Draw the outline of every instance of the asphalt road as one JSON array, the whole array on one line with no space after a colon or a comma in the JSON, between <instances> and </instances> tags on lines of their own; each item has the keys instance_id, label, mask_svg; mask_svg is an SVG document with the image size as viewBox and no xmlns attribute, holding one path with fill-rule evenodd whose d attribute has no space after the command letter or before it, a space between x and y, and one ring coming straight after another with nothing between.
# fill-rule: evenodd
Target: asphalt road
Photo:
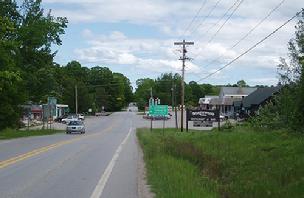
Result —
<instances>
[{"instance_id":1,"label":"asphalt road","mask_svg":"<svg viewBox=\"0 0 304 198\"><path fill-rule=\"evenodd\" d=\"M138 175L138 164L139 154L135 131L139 127L150 127L150 121L142 118L142 116L131 112L119 112L106 117L92 117L85 120L86 130L86 134L81 135L77 134L70 135L64 134L59 134L47 136L33 137L4 141L0 141L0 198L6 198L96 198L138 198L138 178L142 178ZM165 123L165 127L174 127L175 123L173 117ZM153 127L160 128L163 126L163 121L153 121Z\"/></svg>"},{"instance_id":2,"label":"asphalt road","mask_svg":"<svg viewBox=\"0 0 304 198\"><path fill-rule=\"evenodd\" d=\"M86 134L82 135L70 135L62 134L47 136L24 138L6 141L0 141L0 198L12 197L29 198L61 198L65 197L70 198L94 198L101 197L110 198L112 197L137 198L137 168L138 148L136 143L135 128L141 126L145 125L135 113L121 112L123 113L115 113L107 117L97 117L86 120Z\"/></svg>"}]
</instances>

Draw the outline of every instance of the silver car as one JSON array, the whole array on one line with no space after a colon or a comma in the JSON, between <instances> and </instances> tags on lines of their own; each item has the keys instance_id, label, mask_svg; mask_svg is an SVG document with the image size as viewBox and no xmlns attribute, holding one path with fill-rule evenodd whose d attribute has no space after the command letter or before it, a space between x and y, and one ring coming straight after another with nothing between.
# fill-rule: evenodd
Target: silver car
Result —
<instances>
[{"instance_id":1,"label":"silver car","mask_svg":"<svg viewBox=\"0 0 304 198\"><path fill-rule=\"evenodd\" d=\"M79 120L77 121L70 121L67 126L66 131L67 134L70 134L75 132L83 134L85 133L85 127L83 122Z\"/></svg>"}]
</instances>

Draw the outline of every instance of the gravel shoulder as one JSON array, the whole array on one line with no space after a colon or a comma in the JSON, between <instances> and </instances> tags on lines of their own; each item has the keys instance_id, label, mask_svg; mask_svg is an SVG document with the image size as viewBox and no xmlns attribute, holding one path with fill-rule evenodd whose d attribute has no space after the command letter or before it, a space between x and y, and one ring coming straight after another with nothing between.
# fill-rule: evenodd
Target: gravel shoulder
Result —
<instances>
[{"instance_id":1,"label":"gravel shoulder","mask_svg":"<svg viewBox=\"0 0 304 198\"><path fill-rule=\"evenodd\" d=\"M144 155L141 147L136 137L136 142L138 149L138 186L138 197L141 198L154 198L155 196L155 194L151 192L151 189L147 182L146 169L144 159Z\"/></svg>"}]
</instances>

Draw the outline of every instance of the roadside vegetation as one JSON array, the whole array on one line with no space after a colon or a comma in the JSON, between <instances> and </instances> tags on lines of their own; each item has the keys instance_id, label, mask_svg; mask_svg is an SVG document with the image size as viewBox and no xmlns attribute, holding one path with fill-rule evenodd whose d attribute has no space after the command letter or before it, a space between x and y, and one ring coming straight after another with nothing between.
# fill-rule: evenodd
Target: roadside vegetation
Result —
<instances>
[{"instance_id":1,"label":"roadside vegetation","mask_svg":"<svg viewBox=\"0 0 304 198\"><path fill-rule=\"evenodd\" d=\"M38 136L49 135L53 135L58 133L62 133L65 131L61 130L19 130L9 129L5 129L0 132L0 140L14 139L19 138L25 137Z\"/></svg>"},{"instance_id":2,"label":"roadside vegetation","mask_svg":"<svg viewBox=\"0 0 304 198\"><path fill-rule=\"evenodd\" d=\"M156 129L151 132L147 129L138 129L137 134L141 145L144 151L144 157L146 162L148 181L157 197L231 197L235 198L252 197L274 197L278 198L293 197L301 197L304 193L304 157L303 153L304 143L304 136L297 134L291 134L284 131L259 131L247 126L242 126L223 131L199 132L191 131L188 133L175 132L175 129L167 129L163 135L162 129Z\"/></svg>"},{"instance_id":3,"label":"roadside vegetation","mask_svg":"<svg viewBox=\"0 0 304 198\"><path fill-rule=\"evenodd\" d=\"M298 16L299 20L296 26L295 37L291 39L288 44L289 53L289 57L287 60L281 57L281 62L278 66L278 72L280 79L279 83L282 87L280 93L275 96L272 101L271 101L259 110L259 116L253 116L250 120L251 125L254 127L262 130L266 129L285 129L285 130L293 133L295 132L304 134L304 64L304 8L302 11Z\"/></svg>"},{"instance_id":4,"label":"roadside vegetation","mask_svg":"<svg viewBox=\"0 0 304 198\"><path fill-rule=\"evenodd\" d=\"M279 83L281 90L272 100L260 108L258 112L251 114L249 119L237 126L226 125L222 131L200 132L193 131L186 133L175 132L175 129L166 129L164 134L161 129L156 129L151 132L147 129L138 129L137 135L144 151L149 183L157 197L193 197L254 198L273 197L277 198L296 197L303 197L304 191L304 116L304 8L298 16L299 20L296 26L295 38L291 39L288 45L290 62L281 57L281 63L278 67Z\"/></svg>"}]
</instances>

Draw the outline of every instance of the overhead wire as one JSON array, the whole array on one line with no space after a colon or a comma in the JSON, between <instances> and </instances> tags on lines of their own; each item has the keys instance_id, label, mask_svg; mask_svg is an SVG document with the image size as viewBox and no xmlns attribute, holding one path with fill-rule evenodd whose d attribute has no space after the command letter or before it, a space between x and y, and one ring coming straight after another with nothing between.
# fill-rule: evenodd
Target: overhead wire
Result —
<instances>
[{"instance_id":1,"label":"overhead wire","mask_svg":"<svg viewBox=\"0 0 304 198\"><path fill-rule=\"evenodd\" d=\"M219 24L222 19L226 16L227 16L227 15L231 10L239 1L240 0L236 0L232 5L232 7L231 5L220 19L219 17L219 20L208 28L204 33L205 34L206 34L212 29Z\"/></svg>"},{"instance_id":2,"label":"overhead wire","mask_svg":"<svg viewBox=\"0 0 304 198\"><path fill-rule=\"evenodd\" d=\"M237 46L243 41L253 32L262 24L275 12L278 8L282 6L282 4L287 0L283 0L276 5L273 9L269 11L267 15L263 18L252 28L243 36L235 43L229 48L228 49L228 50L232 50L233 49ZM216 62L221 56L219 56L217 57L207 64L205 67L207 67ZM199 55L195 56L198 57L198 56Z\"/></svg>"},{"instance_id":3,"label":"overhead wire","mask_svg":"<svg viewBox=\"0 0 304 198\"><path fill-rule=\"evenodd\" d=\"M259 26L273 14L286 0L283 0L280 2L260 21L249 31L240 39L229 49L233 49L235 47L245 39Z\"/></svg>"},{"instance_id":4,"label":"overhead wire","mask_svg":"<svg viewBox=\"0 0 304 198\"><path fill-rule=\"evenodd\" d=\"M203 8L205 7L207 0L204 0L202 3L202 4L194 16L189 24L186 28L183 33L180 37L180 38L184 36L185 36L185 35L190 28L191 26L198 17Z\"/></svg>"},{"instance_id":5,"label":"overhead wire","mask_svg":"<svg viewBox=\"0 0 304 198\"><path fill-rule=\"evenodd\" d=\"M204 77L198 80L197 82L199 82L208 78L222 70L226 68L232 64L243 56L245 55L262 43L273 35L283 27L293 20L295 18L301 13L299 12L297 12L294 16L290 18L277 28L272 32L258 42L252 46L235 58L220 68Z\"/></svg>"},{"instance_id":6,"label":"overhead wire","mask_svg":"<svg viewBox=\"0 0 304 198\"><path fill-rule=\"evenodd\" d=\"M192 30L191 34L194 34L200 26L202 26L208 17L212 16L211 15L217 7L222 0L218 0L215 4L210 10L208 14L205 16L201 22L201 23L198 24L198 26L196 26L196 28Z\"/></svg>"},{"instance_id":7,"label":"overhead wire","mask_svg":"<svg viewBox=\"0 0 304 198\"><path fill-rule=\"evenodd\" d=\"M217 35L222 29L225 25L231 18L240 6L244 1L245 0L241 0L236 6L228 17L224 22L218 29L211 37L208 41L209 44Z\"/></svg>"}]
</instances>

